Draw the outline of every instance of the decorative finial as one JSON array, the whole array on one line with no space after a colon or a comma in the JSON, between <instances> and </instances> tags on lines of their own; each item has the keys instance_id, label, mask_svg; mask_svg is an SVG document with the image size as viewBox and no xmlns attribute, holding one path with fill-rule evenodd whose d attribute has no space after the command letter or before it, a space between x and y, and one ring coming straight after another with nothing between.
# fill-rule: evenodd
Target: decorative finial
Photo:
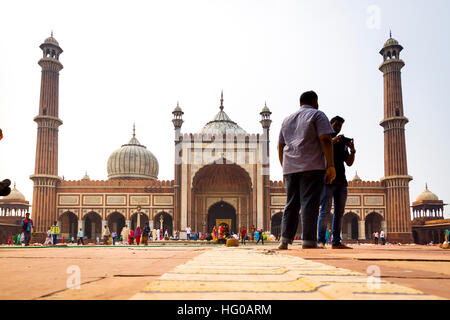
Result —
<instances>
[{"instance_id":1,"label":"decorative finial","mask_svg":"<svg viewBox=\"0 0 450 320\"><path fill-rule=\"evenodd\" d=\"M267 107L267 104L265 100L265 107Z\"/></svg>"},{"instance_id":2,"label":"decorative finial","mask_svg":"<svg viewBox=\"0 0 450 320\"><path fill-rule=\"evenodd\" d=\"M177 106L179 109L179 101L177 101Z\"/></svg>"},{"instance_id":3,"label":"decorative finial","mask_svg":"<svg viewBox=\"0 0 450 320\"><path fill-rule=\"evenodd\" d=\"M426 190L428 190L428 186L426 182Z\"/></svg>"},{"instance_id":4,"label":"decorative finial","mask_svg":"<svg viewBox=\"0 0 450 320\"><path fill-rule=\"evenodd\" d=\"M14 182L14 189L16 189L16 182Z\"/></svg>"},{"instance_id":5,"label":"decorative finial","mask_svg":"<svg viewBox=\"0 0 450 320\"><path fill-rule=\"evenodd\" d=\"M51 36L53 39L53 30L51 30Z\"/></svg>"},{"instance_id":6,"label":"decorative finial","mask_svg":"<svg viewBox=\"0 0 450 320\"><path fill-rule=\"evenodd\" d=\"M135 137L135 123L133 123L133 137Z\"/></svg>"},{"instance_id":7,"label":"decorative finial","mask_svg":"<svg viewBox=\"0 0 450 320\"><path fill-rule=\"evenodd\" d=\"M224 107L223 104L224 99L223 98L223 89L221 92L221 101L220 99L221 103L220 107L221 111L222 111Z\"/></svg>"},{"instance_id":8,"label":"decorative finial","mask_svg":"<svg viewBox=\"0 0 450 320\"><path fill-rule=\"evenodd\" d=\"M390 38L392 38L392 30L390 30Z\"/></svg>"}]
</instances>

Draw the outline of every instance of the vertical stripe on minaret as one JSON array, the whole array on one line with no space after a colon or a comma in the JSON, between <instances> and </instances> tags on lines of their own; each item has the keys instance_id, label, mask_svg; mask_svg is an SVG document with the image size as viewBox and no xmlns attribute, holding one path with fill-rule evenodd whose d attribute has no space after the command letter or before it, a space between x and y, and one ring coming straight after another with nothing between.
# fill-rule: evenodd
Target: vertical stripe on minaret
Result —
<instances>
[{"instance_id":1,"label":"vertical stripe on minaret","mask_svg":"<svg viewBox=\"0 0 450 320\"><path fill-rule=\"evenodd\" d=\"M412 242L411 219L409 197L409 182L413 179L408 174L405 135L405 126L409 121L404 115L402 96L401 71L405 64L399 57L400 53L403 48L396 40L391 37L385 44L383 48L380 52L384 60L379 69L384 73L384 118L380 125L384 128L385 172L385 176L382 180L386 188L386 202L387 210L385 218L387 225L386 235L388 241L395 242Z\"/></svg>"},{"instance_id":2,"label":"vertical stripe on minaret","mask_svg":"<svg viewBox=\"0 0 450 320\"><path fill-rule=\"evenodd\" d=\"M34 220L37 233L45 233L57 218L56 205L56 187L60 179L58 175L58 127L63 124L59 117L59 71L64 67L59 61L59 56L63 51L56 40L51 36L44 41L40 46L43 52L43 56L38 63L42 67L39 109L39 113L34 119L38 126L37 131L36 156L35 159L35 173L29 177L34 181L32 212L32 217Z\"/></svg>"}]
</instances>

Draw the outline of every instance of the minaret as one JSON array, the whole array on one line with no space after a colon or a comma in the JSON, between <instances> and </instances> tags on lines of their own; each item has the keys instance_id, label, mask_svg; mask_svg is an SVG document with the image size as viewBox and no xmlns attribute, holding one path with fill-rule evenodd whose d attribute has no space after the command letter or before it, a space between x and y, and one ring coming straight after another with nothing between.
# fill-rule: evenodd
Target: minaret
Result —
<instances>
[{"instance_id":1,"label":"minaret","mask_svg":"<svg viewBox=\"0 0 450 320\"><path fill-rule=\"evenodd\" d=\"M184 114L177 101L177 105L172 113L173 115L173 123L175 131L175 137L174 141L175 145L174 178L175 199L174 200L174 215L173 226L175 230L181 231L181 209L180 205L181 201L181 182L182 152L182 141L181 128L184 121L181 116Z\"/></svg>"},{"instance_id":2,"label":"minaret","mask_svg":"<svg viewBox=\"0 0 450 320\"><path fill-rule=\"evenodd\" d=\"M271 225L270 198L270 155L269 150L270 140L270 136L269 134L272 121L269 117L272 113L267 106L267 102L260 113L261 117L261 121L260 122L263 128L262 142L260 145L262 148L261 152L262 160L261 158L262 168L261 172L263 176L264 193L263 204L264 211L263 214L263 230L269 230Z\"/></svg>"},{"instance_id":3,"label":"minaret","mask_svg":"<svg viewBox=\"0 0 450 320\"><path fill-rule=\"evenodd\" d=\"M51 37L47 38L40 46L43 52L43 56L38 63L42 67L41 80L41 85L39 107L39 114L33 119L38 124L35 165L35 173L29 177L34 181L32 212L32 217L34 221L37 233L45 233L57 218L56 207L56 186L61 179L58 175L58 127L63 124L59 117L59 71L64 67L59 61L59 56L63 51L54 37L52 32Z\"/></svg>"},{"instance_id":4,"label":"minaret","mask_svg":"<svg viewBox=\"0 0 450 320\"><path fill-rule=\"evenodd\" d=\"M399 57L403 47L391 35L380 52L383 57L383 62L379 68L384 73L384 119L379 123L384 129L385 176L382 180L386 186L387 203L386 222L387 226L386 235L388 241L403 242L412 242L411 216L410 209L409 183L413 178L408 175L407 164L407 158L405 138L405 126L409 121L404 115L402 94L401 75L401 70L405 64Z\"/></svg>"}]
</instances>

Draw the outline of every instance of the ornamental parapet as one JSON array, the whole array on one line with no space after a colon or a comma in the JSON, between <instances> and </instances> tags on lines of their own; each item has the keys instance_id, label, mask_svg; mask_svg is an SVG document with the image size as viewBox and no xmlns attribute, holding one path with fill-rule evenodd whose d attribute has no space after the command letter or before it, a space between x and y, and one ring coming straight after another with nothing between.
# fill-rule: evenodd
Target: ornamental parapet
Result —
<instances>
[{"instance_id":1,"label":"ornamental parapet","mask_svg":"<svg viewBox=\"0 0 450 320\"><path fill-rule=\"evenodd\" d=\"M140 187L140 186L149 188L156 187L154 188L163 187L174 187L174 180L142 180L122 179L120 180L62 180L59 185L60 187L93 186L101 186L112 187L117 186L128 187Z\"/></svg>"}]
</instances>

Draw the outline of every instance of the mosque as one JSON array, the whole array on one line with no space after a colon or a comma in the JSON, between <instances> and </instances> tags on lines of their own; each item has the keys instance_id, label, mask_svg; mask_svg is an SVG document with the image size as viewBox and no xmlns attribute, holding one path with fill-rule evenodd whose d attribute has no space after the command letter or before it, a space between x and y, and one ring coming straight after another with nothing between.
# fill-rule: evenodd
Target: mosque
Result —
<instances>
[{"instance_id":1,"label":"mosque","mask_svg":"<svg viewBox=\"0 0 450 320\"><path fill-rule=\"evenodd\" d=\"M174 145L174 180L160 180L158 176L158 160L144 144L145 138L136 136L134 127L130 140L111 153L109 159L105 159L108 176L106 180L92 181L87 174L80 180L68 181L58 176L58 130L63 123L58 114L59 110L58 92L60 71L64 68L59 59L63 51L53 35L41 44L43 55L38 63L42 67L39 112L34 119L38 126L35 165L35 172L30 177L34 184L32 207L32 215L39 234L44 235L56 219L61 227L63 237L68 238L76 235L77 230L81 227L88 238L97 239L106 224L113 231L119 232L125 224L133 228L148 222L152 228L162 228L172 234L177 231L185 238L188 225L195 232L211 232L213 226L225 225L233 231L238 231L242 225L248 229L252 226L279 235L283 210L286 198L284 182L270 180L270 160L269 139L272 113L266 105L260 112L261 133L248 133L225 113L223 93L215 116L195 133L182 133L183 116L184 112L178 104L173 111ZM379 70L384 74L384 119L379 123L384 129L385 153L385 176L379 181L362 181L357 175L349 183L349 193L343 221L342 233L345 240L370 240L374 231L384 230L389 242L413 242L413 236L409 192L409 183L413 178L408 175L405 139L405 126L409 120L404 116L401 81L401 70L405 63L399 58L403 47L391 36L380 51L383 59ZM443 221L443 210L438 211L436 205L445 205L439 200L421 199L422 194L413 205L415 216L414 224L423 223L420 227L425 228L425 213L430 211ZM414 229L414 240L419 241L422 231ZM0 202L0 208L4 208L9 199L3 198ZM300 224L298 234L302 235ZM450 225L450 220L443 223Z\"/></svg>"}]
</instances>

